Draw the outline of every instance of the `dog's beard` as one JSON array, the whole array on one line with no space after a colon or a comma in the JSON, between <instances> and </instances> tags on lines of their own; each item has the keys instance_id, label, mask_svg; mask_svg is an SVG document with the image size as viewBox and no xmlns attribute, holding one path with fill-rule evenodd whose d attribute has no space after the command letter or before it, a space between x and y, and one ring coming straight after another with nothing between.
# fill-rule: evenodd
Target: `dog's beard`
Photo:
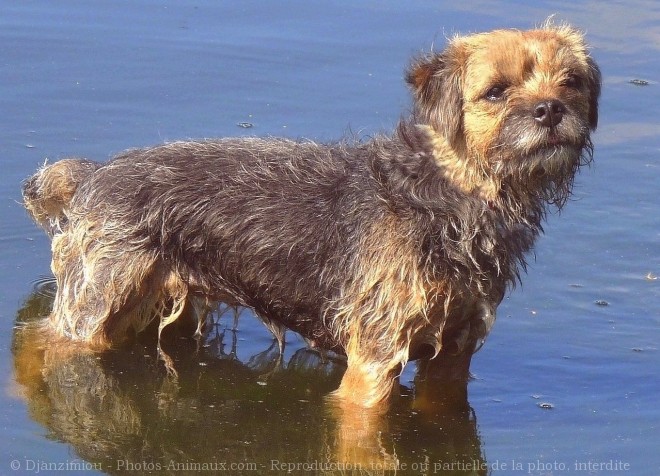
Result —
<instances>
[{"instance_id":1,"label":"dog's beard","mask_svg":"<svg viewBox=\"0 0 660 476\"><path fill-rule=\"evenodd\" d=\"M593 149L589 136L589 127L573 115L566 115L560 124L555 128L539 127L531 118L510 118L503 128L491 159L492 166L495 173L504 180L515 182L517 187L524 189L532 196L561 208L570 196L575 175L580 167L591 162Z\"/></svg>"}]
</instances>

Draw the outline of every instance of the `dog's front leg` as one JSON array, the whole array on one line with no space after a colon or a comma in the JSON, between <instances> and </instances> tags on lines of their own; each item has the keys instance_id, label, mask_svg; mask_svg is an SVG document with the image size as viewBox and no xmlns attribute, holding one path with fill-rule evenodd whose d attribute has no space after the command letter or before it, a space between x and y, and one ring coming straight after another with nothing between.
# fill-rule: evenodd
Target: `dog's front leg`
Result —
<instances>
[{"instance_id":1,"label":"dog's front leg","mask_svg":"<svg viewBox=\"0 0 660 476\"><path fill-rule=\"evenodd\" d=\"M345 403L354 404L363 407L374 407L386 402L392 393L393 387L408 358L408 348L402 348L398 350L380 351L376 343L371 342L360 342L359 336L352 336L346 348L347 356L347 369L343 377L339 388L332 395Z\"/></svg>"}]
</instances>

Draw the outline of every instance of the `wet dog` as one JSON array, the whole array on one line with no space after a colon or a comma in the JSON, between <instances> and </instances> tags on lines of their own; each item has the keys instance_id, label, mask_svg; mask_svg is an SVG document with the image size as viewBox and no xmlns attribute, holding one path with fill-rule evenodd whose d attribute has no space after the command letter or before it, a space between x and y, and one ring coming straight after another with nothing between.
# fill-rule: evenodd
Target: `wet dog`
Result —
<instances>
[{"instance_id":1,"label":"wet dog","mask_svg":"<svg viewBox=\"0 0 660 476\"><path fill-rule=\"evenodd\" d=\"M453 38L445 50L414 58L405 76L413 95L413 111L392 136L328 144L282 139L240 138L179 142L128 151L103 164L71 158L43 167L23 185L24 202L30 213L52 236L52 269L59 287L47 325L58 336L98 349L115 345L159 320L159 330L178 319L186 309L194 309L200 322L217 301L250 307L273 329L289 328L303 335L311 345L347 355L347 370L335 396L368 408L386 400L403 366L411 359L422 359L425 366L451 358L466 376L471 356L489 332L506 289L516 283L548 210L567 202L577 170L592 159L590 132L596 128L600 75L580 32L568 26L548 24L531 31L504 30Z\"/></svg>"}]
</instances>

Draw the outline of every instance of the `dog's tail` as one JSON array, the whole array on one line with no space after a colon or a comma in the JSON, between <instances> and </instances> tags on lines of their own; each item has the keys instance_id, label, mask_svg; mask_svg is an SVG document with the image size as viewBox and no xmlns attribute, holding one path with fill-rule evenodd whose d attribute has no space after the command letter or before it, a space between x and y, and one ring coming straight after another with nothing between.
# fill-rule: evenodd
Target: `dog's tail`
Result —
<instances>
[{"instance_id":1,"label":"dog's tail","mask_svg":"<svg viewBox=\"0 0 660 476\"><path fill-rule=\"evenodd\" d=\"M24 182L22 190L24 205L33 219L51 235L62 230L68 220L68 212L71 201L79 186L87 180L101 164L89 160L72 158L62 160L50 165L45 164L32 176Z\"/></svg>"}]
</instances>

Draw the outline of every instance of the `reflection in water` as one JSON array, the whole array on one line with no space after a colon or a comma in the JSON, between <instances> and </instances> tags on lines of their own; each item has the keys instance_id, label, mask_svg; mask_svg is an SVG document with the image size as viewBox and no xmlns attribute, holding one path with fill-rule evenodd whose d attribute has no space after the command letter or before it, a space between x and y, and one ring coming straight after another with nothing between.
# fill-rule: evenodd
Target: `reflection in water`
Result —
<instances>
[{"instance_id":1,"label":"reflection in water","mask_svg":"<svg viewBox=\"0 0 660 476\"><path fill-rule=\"evenodd\" d=\"M387 413L380 413L335 406L323 397L338 386L344 367L343 362L306 349L297 350L287 362L282 362L277 343L243 362L237 356L237 342L233 316L217 315L202 341L181 337L186 329L173 329L165 348L175 365L177 378L168 375L150 335L126 348L96 354L72 347L72 343L53 342L38 324L52 304L53 283L40 283L18 314L12 348L16 381L34 419L47 429L52 437L72 445L78 455L89 462L101 463L106 473L161 471L183 473L207 469L230 470L231 474L260 474L272 472L347 474L382 474L384 469L399 469L400 474L486 474L474 413L467 402L466 385L442 385L439 380L417 377L414 392L402 386L401 395Z\"/></svg>"}]
</instances>

